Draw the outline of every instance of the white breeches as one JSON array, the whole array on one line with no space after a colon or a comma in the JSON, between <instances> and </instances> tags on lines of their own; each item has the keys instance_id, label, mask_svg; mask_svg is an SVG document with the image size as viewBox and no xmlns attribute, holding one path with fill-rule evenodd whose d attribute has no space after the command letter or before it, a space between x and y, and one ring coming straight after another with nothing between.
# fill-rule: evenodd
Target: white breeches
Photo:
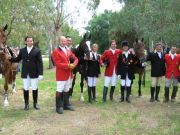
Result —
<instances>
[{"instance_id":1,"label":"white breeches","mask_svg":"<svg viewBox=\"0 0 180 135\"><path fill-rule=\"evenodd\" d=\"M125 86L130 87L131 85L131 81L133 81L128 78L128 74L126 74L126 79L121 79L121 86Z\"/></svg>"},{"instance_id":2,"label":"white breeches","mask_svg":"<svg viewBox=\"0 0 180 135\"><path fill-rule=\"evenodd\" d=\"M28 91L30 88L31 85L32 89L33 90L37 90L38 88L38 78L30 78L28 74L27 78L22 78L23 82L23 86L24 90Z\"/></svg>"},{"instance_id":3,"label":"white breeches","mask_svg":"<svg viewBox=\"0 0 180 135\"><path fill-rule=\"evenodd\" d=\"M69 76L69 79L65 81L56 81L57 83L57 90L55 91L60 92L68 92L72 83L71 84L71 79Z\"/></svg>"},{"instance_id":4,"label":"white breeches","mask_svg":"<svg viewBox=\"0 0 180 135\"><path fill-rule=\"evenodd\" d=\"M89 87L93 87L97 85L96 84L97 78L95 77L88 77L88 85Z\"/></svg>"},{"instance_id":5,"label":"white breeches","mask_svg":"<svg viewBox=\"0 0 180 135\"><path fill-rule=\"evenodd\" d=\"M111 86L115 86L116 84L117 79L117 75L115 74L114 73L111 77L107 76L105 76L104 85L106 87L108 87L111 81Z\"/></svg>"}]
</instances>

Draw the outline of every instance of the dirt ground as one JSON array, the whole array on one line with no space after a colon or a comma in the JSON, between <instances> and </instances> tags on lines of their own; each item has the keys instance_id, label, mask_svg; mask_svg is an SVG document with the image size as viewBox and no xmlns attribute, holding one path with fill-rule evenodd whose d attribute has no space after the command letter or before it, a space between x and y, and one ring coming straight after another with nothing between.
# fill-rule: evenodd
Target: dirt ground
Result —
<instances>
[{"instance_id":1,"label":"dirt ground","mask_svg":"<svg viewBox=\"0 0 180 135\"><path fill-rule=\"evenodd\" d=\"M132 97L132 104L124 103L120 103L117 96L115 97L115 101L113 102L108 101L108 102L104 104L100 100L96 103L90 104L86 102L81 102L73 98L72 102L75 107L75 111L64 111L64 114L62 115L55 113L55 108L54 93L44 92L40 91L39 97L41 97L40 101L40 105L41 109L39 111L35 111L32 107L32 98L30 95L30 101L31 105L29 111L23 111L23 105L22 90L18 90L16 94L9 96L10 100L10 106L6 108L2 107L3 106L2 102L0 104L1 108L0 113L3 116L0 116L0 134L27 135L91 135L102 135L106 134L110 135L129 134L152 134L152 129L156 130L161 127L165 128L170 124L174 124L167 118L173 113L180 113L180 106L179 99L174 103L169 103L167 104L154 102L153 104L149 102L148 96L143 96L142 98ZM166 133L166 129L162 130L162 134ZM2 101L3 97L2 92L0 97ZM163 125L164 122L168 122L167 123ZM177 118L180 118L178 114ZM167 133L169 133L168 129Z\"/></svg>"}]
</instances>

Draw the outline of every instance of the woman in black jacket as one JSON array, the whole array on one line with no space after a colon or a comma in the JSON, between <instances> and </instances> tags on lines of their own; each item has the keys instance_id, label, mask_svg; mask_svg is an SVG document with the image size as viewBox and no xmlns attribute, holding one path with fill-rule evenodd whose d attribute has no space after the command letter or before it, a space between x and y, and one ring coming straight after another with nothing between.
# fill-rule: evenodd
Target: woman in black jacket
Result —
<instances>
[{"instance_id":1,"label":"woman in black jacket","mask_svg":"<svg viewBox=\"0 0 180 135\"><path fill-rule=\"evenodd\" d=\"M97 44L93 44L91 48L92 48L92 51L90 53L90 60L88 60L87 78L88 80L88 92L89 100L88 100L91 104L93 99L95 101L96 97L96 82L98 75L99 77L100 71L100 55L97 54L98 46ZM92 96L90 95L93 94ZM92 97L93 95L93 98Z\"/></svg>"}]
</instances>

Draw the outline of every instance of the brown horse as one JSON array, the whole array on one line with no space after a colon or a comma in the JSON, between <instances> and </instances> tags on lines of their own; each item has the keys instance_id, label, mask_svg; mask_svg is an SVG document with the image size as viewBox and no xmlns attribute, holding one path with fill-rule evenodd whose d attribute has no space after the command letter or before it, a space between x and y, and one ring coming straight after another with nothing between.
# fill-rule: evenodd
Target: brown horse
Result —
<instances>
[{"instance_id":1,"label":"brown horse","mask_svg":"<svg viewBox=\"0 0 180 135\"><path fill-rule=\"evenodd\" d=\"M1 72L4 77L5 81L4 82L4 91L5 89L4 98L4 106L8 106L9 105L8 98L8 84L12 84L13 93L14 91L15 93L15 81L17 72L18 64L19 63L12 63L9 61L9 57L16 57L17 55L15 51L14 49L14 51L6 45L7 35L6 37L5 31L7 28L7 24L4 28L0 28L0 68Z\"/></svg>"},{"instance_id":2,"label":"brown horse","mask_svg":"<svg viewBox=\"0 0 180 135\"><path fill-rule=\"evenodd\" d=\"M176 53L179 54L180 54L180 48L176 48Z\"/></svg>"},{"instance_id":3,"label":"brown horse","mask_svg":"<svg viewBox=\"0 0 180 135\"><path fill-rule=\"evenodd\" d=\"M136 56L139 58L140 65L141 64L146 61L146 54L145 45L143 41L144 41L144 39L140 40L136 39L136 40L133 45ZM144 80L143 81L145 86L145 67L137 66L135 66L134 71L135 69L135 74L138 74L139 75L139 79L138 84L139 85L138 92L138 96L142 96L141 90L141 86L143 77L144 77Z\"/></svg>"}]
</instances>

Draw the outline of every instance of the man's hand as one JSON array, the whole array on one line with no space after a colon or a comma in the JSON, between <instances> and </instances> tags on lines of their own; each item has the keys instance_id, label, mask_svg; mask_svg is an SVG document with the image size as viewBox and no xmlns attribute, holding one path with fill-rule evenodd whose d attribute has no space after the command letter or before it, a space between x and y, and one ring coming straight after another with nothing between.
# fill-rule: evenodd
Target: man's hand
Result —
<instances>
[{"instance_id":1,"label":"man's hand","mask_svg":"<svg viewBox=\"0 0 180 135\"><path fill-rule=\"evenodd\" d=\"M74 64L69 64L70 71L71 69L72 71L75 67Z\"/></svg>"},{"instance_id":2,"label":"man's hand","mask_svg":"<svg viewBox=\"0 0 180 135\"><path fill-rule=\"evenodd\" d=\"M38 80L43 80L43 75L39 75Z\"/></svg>"},{"instance_id":3,"label":"man's hand","mask_svg":"<svg viewBox=\"0 0 180 135\"><path fill-rule=\"evenodd\" d=\"M11 60L12 56L9 55L7 56L8 60Z\"/></svg>"},{"instance_id":4,"label":"man's hand","mask_svg":"<svg viewBox=\"0 0 180 135\"><path fill-rule=\"evenodd\" d=\"M129 50L134 56L135 54L135 52L133 48L130 48Z\"/></svg>"},{"instance_id":5,"label":"man's hand","mask_svg":"<svg viewBox=\"0 0 180 135\"><path fill-rule=\"evenodd\" d=\"M142 67L146 67L147 63L145 61L143 64L142 62Z\"/></svg>"}]
</instances>

